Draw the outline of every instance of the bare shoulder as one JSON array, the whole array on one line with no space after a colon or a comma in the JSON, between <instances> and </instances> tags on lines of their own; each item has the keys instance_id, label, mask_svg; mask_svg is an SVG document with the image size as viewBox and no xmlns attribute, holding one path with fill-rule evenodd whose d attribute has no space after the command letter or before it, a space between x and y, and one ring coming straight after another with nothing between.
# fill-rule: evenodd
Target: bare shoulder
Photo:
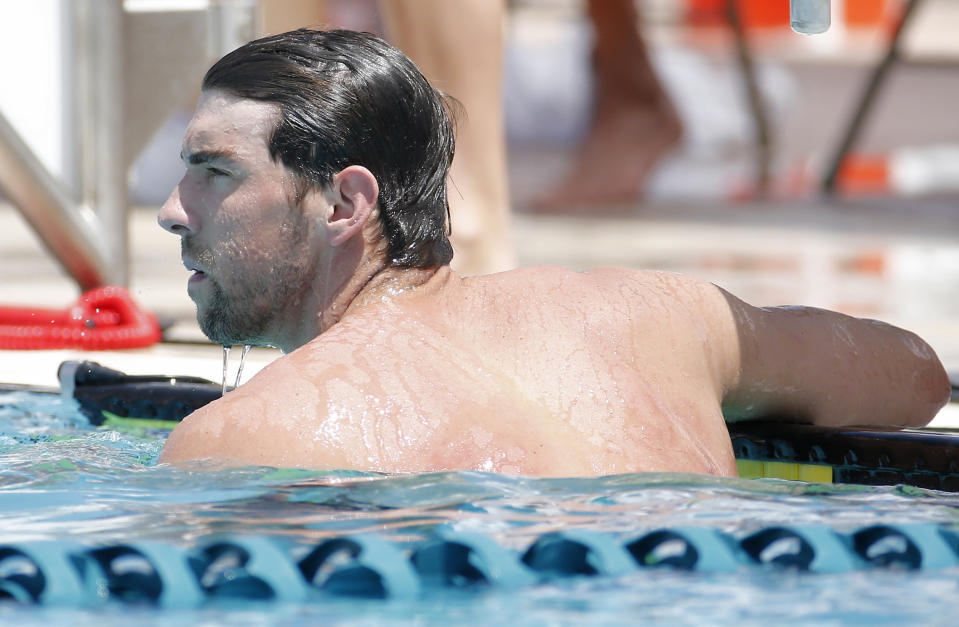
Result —
<instances>
[{"instance_id":1,"label":"bare shoulder","mask_svg":"<svg viewBox=\"0 0 959 627\"><path fill-rule=\"evenodd\" d=\"M249 393L248 389L240 388L224 397L196 410L179 423L167 439L160 457L160 463L213 462L219 465L236 465L246 460L248 437L240 436L240 425L248 422L247 418L257 410L263 411L262 401Z\"/></svg>"},{"instance_id":2,"label":"bare shoulder","mask_svg":"<svg viewBox=\"0 0 959 627\"><path fill-rule=\"evenodd\" d=\"M735 324L729 304L730 295L714 284L692 276L672 272L615 268L601 268L583 274L595 287L608 295L611 301L621 300L629 306L630 313L636 322L658 327L671 326L677 333L690 332L714 343L722 339L731 340L735 335Z\"/></svg>"},{"instance_id":3,"label":"bare shoulder","mask_svg":"<svg viewBox=\"0 0 959 627\"><path fill-rule=\"evenodd\" d=\"M653 299L658 303L680 306L701 306L721 309L724 303L723 292L713 284L688 275L663 271L633 269L618 267L605 267L584 271L576 271L561 267L543 266L521 269L480 278L492 280L498 289L513 290L554 290L558 288L576 295L583 293L606 296L621 295L630 299Z\"/></svg>"},{"instance_id":4,"label":"bare shoulder","mask_svg":"<svg viewBox=\"0 0 959 627\"><path fill-rule=\"evenodd\" d=\"M691 355L702 348L702 342L709 342L715 356L723 356L732 349L736 339L736 326L729 303L730 295L713 284L691 276L669 272L609 267L579 272L553 266L523 269L493 276L492 290L497 300L510 299L534 309L550 309L563 313L577 313L583 316L570 318L575 321L588 320L590 324L605 322L618 329L625 323L632 333L644 336L643 343L659 340L676 344L672 339L681 340Z\"/></svg>"},{"instance_id":5,"label":"bare shoulder","mask_svg":"<svg viewBox=\"0 0 959 627\"><path fill-rule=\"evenodd\" d=\"M693 276L674 272L651 270L640 270L611 267L605 267L582 273L599 285L612 286L634 290L644 296L661 298L677 304L698 303L719 294L719 290L715 285Z\"/></svg>"},{"instance_id":6,"label":"bare shoulder","mask_svg":"<svg viewBox=\"0 0 959 627\"><path fill-rule=\"evenodd\" d=\"M297 359L292 354L280 358L262 370L248 382L189 415L173 430L164 447L160 461L179 464L192 461L211 460L220 465L299 465L302 457L312 453L287 444L304 439L287 437L314 429L320 408L325 407L324 390L302 374ZM330 459L331 468L339 460Z\"/></svg>"},{"instance_id":7,"label":"bare shoulder","mask_svg":"<svg viewBox=\"0 0 959 627\"><path fill-rule=\"evenodd\" d=\"M716 387L723 387L730 376L738 355L737 328L729 302L730 295L712 283L687 275L671 272L605 267L583 272L576 272L561 268L533 268L516 274L522 292L534 294L541 306L558 308L565 312L574 309L583 315L576 318L577 324L585 320L591 325L628 333L634 347L641 347L645 356L688 370L694 364L705 365Z\"/></svg>"}]
</instances>

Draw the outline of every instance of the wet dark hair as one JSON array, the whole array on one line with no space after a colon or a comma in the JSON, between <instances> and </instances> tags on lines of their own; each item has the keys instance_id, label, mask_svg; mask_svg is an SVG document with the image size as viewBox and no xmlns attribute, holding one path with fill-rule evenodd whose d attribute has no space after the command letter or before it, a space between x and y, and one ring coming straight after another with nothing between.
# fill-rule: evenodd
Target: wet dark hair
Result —
<instances>
[{"instance_id":1,"label":"wet dark hair","mask_svg":"<svg viewBox=\"0 0 959 627\"><path fill-rule=\"evenodd\" d=\"M330 185L335 174L350 165L364 165L378 180L380 222L387 246L387 261L392 266L426 268L449 264L453 254L448 238L447 176L454 152L454 134L449 99L431 86L407 56L372 34L351 31L302 29L251 41L223 57L206 72L201 88L223 90L236 96L280 105L281 118L269 141L270 154L298 177L298 195L310 188Z\"/></svg>"}]
</instances>

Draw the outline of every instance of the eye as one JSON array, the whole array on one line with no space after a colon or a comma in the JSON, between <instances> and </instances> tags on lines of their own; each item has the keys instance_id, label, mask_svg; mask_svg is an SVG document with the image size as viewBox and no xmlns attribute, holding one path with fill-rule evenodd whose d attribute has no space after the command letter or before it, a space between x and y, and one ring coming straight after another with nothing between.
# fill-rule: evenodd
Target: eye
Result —
<instances>
[{"instance_id":1,"label":"eye","mask_svg":"<svg viewBox=\"0 0 959 627\"><path fill-rule=\"evenodd\" d=\"M214 177L226 177L230 175L227 171L217 168L207 166L206 170L208 174Z\"/></svg>"}]
</instances>

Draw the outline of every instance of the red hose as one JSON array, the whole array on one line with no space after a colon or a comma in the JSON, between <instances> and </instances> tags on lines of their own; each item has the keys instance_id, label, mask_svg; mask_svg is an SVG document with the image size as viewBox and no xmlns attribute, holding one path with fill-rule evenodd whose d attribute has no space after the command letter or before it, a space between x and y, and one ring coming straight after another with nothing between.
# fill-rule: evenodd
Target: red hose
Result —
<instances>
[{"instance_id":1,"label":"red hose","mask_svg":"<svg viewBox=\"0 0 959 627\"><path fill-rule=\"evenodd\" d=\"M113 286L104 286L85 292L75 305L66 310L59 310L23 307L0 306L0 349L67 349L100 350L145 347L160 341L161 332L155 317L139 308L125 288Z\"/></svg>"}]
</instances>

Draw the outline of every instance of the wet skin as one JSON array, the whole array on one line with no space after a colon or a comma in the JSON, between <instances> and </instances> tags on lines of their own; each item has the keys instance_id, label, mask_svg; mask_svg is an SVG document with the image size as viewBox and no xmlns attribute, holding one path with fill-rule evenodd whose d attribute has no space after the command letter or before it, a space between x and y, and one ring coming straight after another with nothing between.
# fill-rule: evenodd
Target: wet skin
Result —
<instances>
[{"instance_id":1,"label":"wet skin","mask_svg":"<svg viewBox=\"0 0 959 627\"><path fill-rule=\"evenodd\" d=\"M539 475L589 475L644 471L672 471L735 475L735 464L722 412L740 419L776 414L825 425L860 424L925 425L949 396L949 382L933 351L916 336L887 325L808 308L753 308L711 284L674 274L616 269L577 273L559 268L536 268L463 279L449 269L409 270L386 268L376 225L376 183L365 169L351 167L338 174L330 188L297 204L284 201L285 169L270 160L265 142L275 112L268 106L214 93L204 95L184 142L184 157L203 151L241 152L232 183L205 179L207 163L190 163L184 180L160 213L161 225L191 243L184 251L210 261L189 289L201 316L213 315L209 325L233 342L270 342L288 352L240 388L189 416L171 434L160 461L182 463L209 459L220 465L260 465L397 472L471 469Z\"/></svg>"},{"instance_id":2,"label":"wet skin","mask_svg":"<svg viewBox=\"0 0 959 627\"><path fill-rule=\"evenodd\" d=\"M688 289L677 277L609 270L582 275L559 269L534 269L465 280L443 268L423 286L364 304L317 338L279 360L223 400L190 416L172 436L164 459L228 457L238 463L400 471L471 469L546 475L587 475L649 470L668 470L734 475L733 455L720 412L720 351L708 358L704 340L713 333L692 308L678 309L669 294ZM699 338L697 342L676 342L674 332Z\"/></svg>"}]
</instances>

